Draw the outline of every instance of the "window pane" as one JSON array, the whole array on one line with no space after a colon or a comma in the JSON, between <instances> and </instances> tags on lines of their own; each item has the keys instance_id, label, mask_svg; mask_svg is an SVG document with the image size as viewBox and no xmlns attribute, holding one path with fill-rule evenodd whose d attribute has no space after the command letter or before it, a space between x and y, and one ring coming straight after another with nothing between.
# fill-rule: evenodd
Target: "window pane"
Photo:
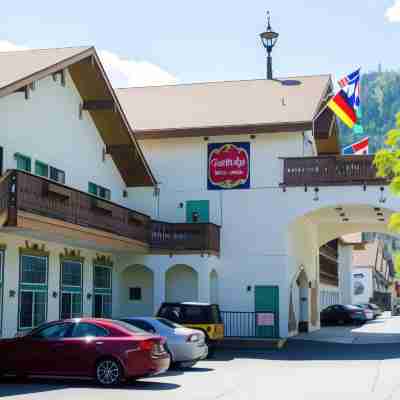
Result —
<instances>
[{"instance_id":1,"label":"window pane","mask_svg":"<svg viewBox=\"0 0 400 400\"><path fill-rule=\"evenodd\" d=\"M67 319L71 318L71 294L69 293L62 293L61 298L61 316L60 314L61 319Z\"/></svg>"},{"instance_id":2,"label":"window pane","mask_svg":"<svg viewBox=\"0 0 400 400\"><path fill-rule=\"evenodd\" d=\"M50 179L51 179L60 183L64 184L65 182L65 172L56 168L52 167L50 167Z\"/></svg>"},{"instance_id":3,"label":"window pane","mask_svg":"<svg viewBox=\"0 0 400 400\"><path fill-rule=\"evenodd\" d=\"M40 284L46 284L47 260L45 257L41 257L27 256L23 255L25 256L21 256L21 283Z\"/></svg>"},{"instance_id":4,"label":"window pane","mask_svg":"<svg viewBox=\"0 0 400 400\"><path fill-rule=\"evenodd\" d=\"M35 174L47 178L49 170L48 165L39 161L36 161L35 164Z\"/></svg>"},{"instance_id":5,"label":"window pane","mask_svg":"<svg viewBox=\"0 0 400 400\"><path fill-rule=\"evenodd\" d=\"M31 159L21 154L15 154L15 157L17 161L17 169L18 169L29 172L31 171Z\"/></svg>"},{"instance_id":6,"label":"window pane","mask_svg":"<svg viewBox=\"0 0 400 400\"><path fill-rule=\"evenodd\" d=\"M103 317L106 318L111 318L112 314L112 296L110 295L104 295L103 298Z\"/></svg>"},{"instance_id":7,"label":"window pane","mask_svg":"<svg viewBox=\"0 0 400 400\"><path fill-rule=\"evenodd\" d=\"M104 329L100 327L93 324L85 323L79 323L75 325L72 335L72 337L103 337L108 336L108 332Z\"/></svg>"},{"instance_id":8,"label":"window pane","mask_svg":"<svg viewBox=\"0 0 400 400\"><path fill-rule=\"evenodd\" d=\"M67 324L63 323L65 324L55 324L40 330L31 336L35 338L48 339L61 338L65 337L69 330L71 326L71 324Z\"/></svg>"},{"instance_id":9,"label":"window pane","mask_svg":"<svg viewBox=\"0 0 400 400\"><path fill-rule=\"evenodd\" d=\"M35 304L34 305L34 326L37 326L46 321L46 312L47 296L47 292L35 292L34 295Z\"/></svg>"},{"instance_id":10,"label":"window pane","mask_svg":"<svg viewBox=\"0 0 400 400\"><path fill-rule=\"evenodd\" d=\"M141 287L135 287L133 288L129 288L129 300L140 301L142 298L142 292Z\"/></svg>"},{"instance_id":11,"label":"window pane","mask_svg":"<svg viewBox=\"0 0 400 400\"><path fill-rule=\"evenodd\" d=\"M91 182L89 182L88 187L89 194L90 193L96 195L97 195L97 185Z\"/></svg>"},{"instance_id":12,"label":"window pane","mask_svg":"<svg viewBox=\"0 0 400 400\"><path fill-rule=\"evenodd\" d=\"M94 316L96 318L100 318L102 317L103 301L102 295L95 295Z\"/></svg>"},{"instance_id":13,"label":"window pane","mask_svg":"<svg viewBox=\"0 0 400 400\"><path fill-rule=\"evenodd\" d=\"M106 198L106 189L102 187L99 187L99 196L103 198Z\"/></svg>"},{"instance_id":14,"label":"window pane","mask_svg":"<svg viewBox=\"0 0 400 400\"><path fill-rule=\"evenodd\" d=\"M111 268L107 267L95 266L94 269L94 284L95 288L102 288L111 289L111 275L112 271Z\"/></svg>"},{"instance_id":15,"label":"window pane","mask_svg":"<svg viewBox=\"0 0 400 400\"><path fill-rule=\"evenodd\" d=\"M67 286L77 286L81 287L82 269L82 264L78 262L77 262L66 261L62 263L62 285Z\"/></svg>"},{"instance_id":16,"label":"window pane","mask_svg":"<svg viewBox=\"0 0 400 400\"><path fill-rule=\"evenodd\" d=\"M32 315L33 307L33 292L29 292L23 291L22 293L21 291L20 302L20 326L21 328L28 327L32 327L33 325Z\"/></svg>"},{"instance_id":17,"label":"window pane","mask_svg":"<svg viewBox=\"0 0 400 400\"><path fill-rule=\"evenodd\" d=\"M80 293L76 293L72 294L72 318L77 318L81 316L81 299L82 297Z\"/></svg>"}]
</instances>

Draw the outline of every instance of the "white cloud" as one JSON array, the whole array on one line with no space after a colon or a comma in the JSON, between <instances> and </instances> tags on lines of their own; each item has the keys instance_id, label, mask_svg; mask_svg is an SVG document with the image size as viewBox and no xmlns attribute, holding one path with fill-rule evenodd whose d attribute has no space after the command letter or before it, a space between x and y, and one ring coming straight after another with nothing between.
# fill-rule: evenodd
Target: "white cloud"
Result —
<instances>
[{"instance_id":1,"label":"white cloud","mask_svg":"<svg viewBox=\"0 0 400 400\"><path fill-rule=\"evenodd\" d=\"M400 0L395 0L394 4L386 10L385 16L388 21L391 22L400 22Z\"/></svg>"},{"instance_id":2,"label":"white cloud","mask_svg":"<svg viewBox=\"0 0 400 400\"><path fill-rule=\"evenodd\" d=\"M21 46L16 44L9 41L4 40L0 40L0 52L6 52L22 50L26 50L29 48L27 47Z\"/></svg>"},{"instance_id":3,"label":"white cloud","mask_svg":"<svg viewBox=\"0 0 400 400\"><path fill-rule=\"evenodd\" d=\"M106 50L99 51L99 55L107 74L111 82L114 87L143 86L170 84L177 83L177 78L163 69L156 65L146 61L138 61L122 58L116 54ZM24 50L29 49L28 47L22 46L6 40L0 40L0 52Z\"/></svg>"},{"instance_id":4,"label":"white cloud","mask_svg":"<svg viewBox=\"0 0 400 400\"><path fill-rule=\"evenodd\" d=\"M177 83L177 78L168 72L156 65L145 61L138 61L122 58L116 54L106 50L101 50L99 53L100 58L109 77L114 87L141 86L145 86L169 84Z\"/></svg>"}]
</instances>

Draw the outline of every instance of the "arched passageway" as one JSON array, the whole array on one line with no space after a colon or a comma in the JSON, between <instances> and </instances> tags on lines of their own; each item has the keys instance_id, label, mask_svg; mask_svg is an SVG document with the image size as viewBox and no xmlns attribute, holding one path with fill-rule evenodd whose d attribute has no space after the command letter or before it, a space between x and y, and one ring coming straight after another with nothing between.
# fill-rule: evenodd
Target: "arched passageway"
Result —
<instances>
[{"instance_id":1,"label":"arched passageway","mask_svg":"<svg viewBox=\"0 0 400 400\"><path fill-rule=\"evenodd\" d=\"M152 316L154 313L154 275L152 270L143 265L133 265L128 267L121 273L121 283L122 281L121 290L121 311L122 316Z\"/></svg>"},{"instance_id":2,"label":"arched passageway","mask_svg":"<svg viewBox=\"0 0 400 400\"><path fill-rule=\"evenodd\" d=\"M218 284L218 275L215 269L213 269L210 273L210 302L214 304L218 304L219 302L218 293L219 289Z\"/></svg>"},{"instance_id":3,"label":"arched passageway","mask_svg":"<svg viewBox=\"0 0 400 400\"><path fill-rule=\"evenodd\" d=\"M175 265L167 270L165 278L165 298L167 302L198 301L198 274L192 267L185 265Z\"/></svg>"}]
</instances>

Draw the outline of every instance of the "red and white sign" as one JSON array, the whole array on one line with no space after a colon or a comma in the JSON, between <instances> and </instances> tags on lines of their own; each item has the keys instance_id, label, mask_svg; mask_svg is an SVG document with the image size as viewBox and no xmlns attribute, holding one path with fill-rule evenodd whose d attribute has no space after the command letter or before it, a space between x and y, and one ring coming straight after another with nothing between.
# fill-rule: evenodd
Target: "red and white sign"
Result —
<instances>
[{"instance_id":1,"label":"red and white sign","mask_svg":"<svg viewBox=\"0 0 400 400\"><path fill-rule=\"evenodd\" d=\"M275 318L274 313L258 313L257 316L257 326L274 326L275 324Z\"/></svg>"},{"instance_id":2,"label":"red and white sign","mask_svg":"<svg viewBox=\"0 0 400 400\"><path fill-rule=\"evenodd\" d=\"M208 158L208 189L236 189L249 188L250 182L250 150L249 143L228 143L216 144L214 143L209 145Z\"/></svg>"}]
</instances>

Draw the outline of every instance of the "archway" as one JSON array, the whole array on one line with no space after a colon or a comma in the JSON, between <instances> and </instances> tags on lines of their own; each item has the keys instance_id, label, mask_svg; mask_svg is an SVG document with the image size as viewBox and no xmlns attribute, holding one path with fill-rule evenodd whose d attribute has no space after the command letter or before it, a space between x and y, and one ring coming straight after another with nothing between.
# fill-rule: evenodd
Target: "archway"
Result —
<instances>
[{"instance_id":1,"label":"archway","mask_svg":"<svg viewBox=\"0 0 400 400\"><path fill-rule=\"evenodd\" d=\"M167 302L198 301L198 274L191 266L180 264L173 266L167 270L165 280L165 297Z\"/></svg>"},{"instance_id":2,"label":"archway","mask_svg":"<svg viewBox=\"0 0 400 400\"><path fill-rule=\"evenodd\" d=\"M218 284L218 275L215 269L213 269L210 273L210 302L213 304L218 304L219 301L218 294L219 289Z\"/></svg>"},{"instance_id":3,"label":"archway","mask_svg":"<svg viewBox=\"0 0 400 400\"><path fill-rule=\"evenodd\" d=\"M154 275L152 270L143 265L133 265L127 267L121 274L121 291L120 298L121 304L120 311L122 316L152 316L154 312Z\"/></svg>"}]
</instances>

